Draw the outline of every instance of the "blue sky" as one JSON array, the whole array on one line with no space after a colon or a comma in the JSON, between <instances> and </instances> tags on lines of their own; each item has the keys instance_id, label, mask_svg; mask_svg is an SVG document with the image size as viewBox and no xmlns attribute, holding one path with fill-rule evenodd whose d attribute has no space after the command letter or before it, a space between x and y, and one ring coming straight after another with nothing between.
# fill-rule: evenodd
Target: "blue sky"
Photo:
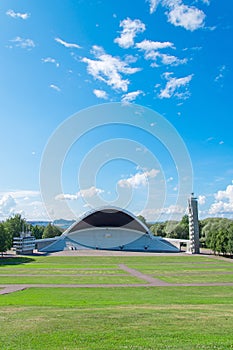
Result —
<instances>
[{"instance_id":1,"label":"blue sky","mask_svg":"<svg viewBox=\"0 0 233 350\"><path fill-rule=\"evenodd\" d=\"M202 0L159 0L115 1L109 0L83 1L18 1L0 1L0 18L2 29L0 33L0 106L1 130L0 145L1 163L0 186L0 218L4 219L14 213L19 212L29 219L64 218L76 217L102 200L106 204L116 203L137 214L142 213L150 221L181 217L185 212L187 198L177 202L182 182L179 178L176 161L170 154L175 150L176 135L173 148L166 149L163 144L144 131L122 124L99 127L87 133L69 145L60 170L62 192L54 193L54 211L41 194L40 176L43 157L56 130L62 130L69 117L81 111L76 124L77 130L85 125L85 113L81 112L96 105L96 119L100 124L103 116L98 115L98 107L103 105L103 112L108 104L133 105L136 111L139 105L150 110L147 117L152 128L159 124L153 111L164 118L163 124L166 131L166 122L173 126L183 140L191 158L193 189L199 199L200 217L221 216L232 218L233 202L232 75L232 21L233 5L232 1ZM79 173L83 162L90 152L98 151L101 143L105 146L103 153L110 149L110 158L92 168L89 163L88 170L92 177L83 180ZM57 149L52 158L59 159L59 145L66 142L61 135ZM135 157L133 150L127 153L131 146L139 153L146 154L144 158ZM150 152L154 158L150 163ZM118 195L123 201L117 202ZM139 163L148 160L143 166ZM127 140L135 142L128 145ZM64 204L71 210L66 211Z\"/></svg>"}]
</instances>

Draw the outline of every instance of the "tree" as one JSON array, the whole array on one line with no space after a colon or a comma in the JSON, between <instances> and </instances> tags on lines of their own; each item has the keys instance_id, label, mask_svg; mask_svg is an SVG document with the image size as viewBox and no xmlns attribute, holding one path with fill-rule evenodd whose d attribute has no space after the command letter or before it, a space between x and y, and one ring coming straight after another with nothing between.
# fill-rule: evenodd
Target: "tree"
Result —
<instances>
[{"instance_id":1,"label":"tree","mask_svg":"<svg viewBox=\"0 0 233 350\"><path fill-rule=\"evenodd\" d=\"M52 237L60 236L62 232L55 226L50 223L45 227L42 238L54 238Z\"/></svg>"},{"instance_id":2,"label":"tree","mask_svg":"<svg viewBox=\"0 0 233 350\"><path fill-rule=\"evenodd\" d=\"M202 220L205 221L205 225L203 227L202 231L202 235L204 235L206 242L206 246L211 249L214 253L215 255L216 251L219 255L220 253L225 254L232 254L233 250L233 221L225 218L209 218L209 219Z\"/></svg>"},{"instance_id":3,"label":"tree","mask_svg":"<svg viewBox=\"0 0 233 350\"><path fill-rule=\"evenodd\" d=\"M36 225L35 226L31 226L30 230L32 235L37 239L41 239L43 235L45 228L44 226Z\"/></svg>"},{"instance_id":4,"label":"tree","mask_svg":"<svg viewBox=\"0 0 233 350\"><path fill-rule=\"evenodd\" d=\"M231 255L233 255L233 223L230 227L230 228L228 232L228 239L227 248L227 252Z\"/></svg>"},{"instance_id":5,"label":"tree","mask_svg":"<svg viewBox=\"0 0 233 350\"><path fill-rule=\"evenodd\" d=\"M7 231L6 230L3 223L0 223L0 251L3 257L3 253L7 251L7 250L11 248L11 238Z\"/></svg>"},{"instance_id":6,"label":"tree","mask_svg":"<svg viewBox=\"0 0 233 350\"><path fill-rule=\"evenodd\" d=\"M24 231L26 231L29 227L29 226L24 218L21 217L21 214L14 214L13 216L9 218L4 222L4 226L9 235L10 235L11 239L13 239L13 237L19 237L21 232Z\"/></svg>"},{"instance_id":7,"label":"tree","mask_svg":"<svg viewBox=\"0 0 233 350\"><path fill-rule=\"evenodd\" d=\"M170 221L166 221L165 227L164 230L166 234L166 237L171 238L177 238L177 237L174 233L174 231L177 225L179 224L178 221L172 220Z\"/></svg>"},{"instance_id":8,"label":"tree","mask_svg":"<svg viewBox=\"0 0 233 350\"><path fill-rule=\"evenodd\" d=\"M184 215L181 220L180 222L175 229L175 230L177 234L177 238L184 239L189 239L189 219L188 215Z\"/></svg>"},{"instance_id":9,"label":"tree","mask_svg":"<svg viewBox=\"0 0 233 350\"><path fill-rule=\"evenodd\" d=\"M147 223L145 217L141 215L138 215L137 217L140 221L146 225L147 225Z\"/></svg>"},{"instance_id":10,"label":"tree","mask_svg":"<svg viewBox=\"0 0 233 350\"><path fill-rule=\"evenodd\" d=\"M161 222L153 224L150 228L151 232L156 236L158 236L165 237L166 235L165 228L165 224L164 222Z\"/></svg>"}]
</instances>

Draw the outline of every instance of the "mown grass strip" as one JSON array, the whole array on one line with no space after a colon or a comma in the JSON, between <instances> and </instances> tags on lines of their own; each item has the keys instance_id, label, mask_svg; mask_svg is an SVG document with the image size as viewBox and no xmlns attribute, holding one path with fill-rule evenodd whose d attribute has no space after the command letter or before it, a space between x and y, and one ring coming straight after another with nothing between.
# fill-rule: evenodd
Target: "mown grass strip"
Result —
<instances>
[{"instance_id":1,"label":"mown grass strip","mask_svg":"<svg viewBox=\"0 0 233 350\"><path fill-rule=\"evenodd\" d=\"M233 317L226 305L213 305L202 308L187 304L183 308L171 304L169 308L162 305L154 307L146 304L146 307L131 305L121 307L111 306L95 309L87 307L82 309L75 307L71 309L56 307L52 308L40 307L3 308L1 315L2 324L0 337L1 349L5 350L14 349L71 349L104 349L151 349L155 350L170 349L182 350L199 349L216 349L223 350L232 349L232 337Z\"/></svg>"},{"instance_id":2,"label":"mown grass strip","mask_svg":"<svg viewBox=\"0 0 233 350\"><path fill-rule=\"evenodd\" d=\"M0 280L0 284L136 284L144 283L146 282L135 277L129 276L5 276L1 276Z\"/></svg>"},{"instance_id":3,"label":"mown grass strip","mask_svg":"<svg viewBox=\"0 0 233 350\"><path fill-rule=\"evenodd\" d=\"M10 294L0 296L0 306L5 306L9 305L18 306L47 306L52 307L56 306L61 307L106 307L110 305L114 306L135 305L183 305L187 304L191 305L212 305L210 304L222 305L229 304L229 311L233 304L233 287L227 286L193 287L146 287L122 288L118 289L110 288L79 288L31 288Z\"/></svg>"}]
</instances>

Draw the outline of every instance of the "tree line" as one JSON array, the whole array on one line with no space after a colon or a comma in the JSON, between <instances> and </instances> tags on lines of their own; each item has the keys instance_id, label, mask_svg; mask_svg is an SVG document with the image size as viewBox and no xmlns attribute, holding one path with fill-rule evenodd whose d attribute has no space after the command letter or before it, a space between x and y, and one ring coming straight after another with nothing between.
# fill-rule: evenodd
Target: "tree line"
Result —
<instances>
[{"instance_id":1,"label":"tree line","mask_svg":"<svg viewBox=\"0 0 233 350\"><path fill-rule=\"evenodd\" d=\"M33 225L27 222L25 218L24 218L19 214L15 214L4 221L0 223L0 251L2 254L13 247L13 237L19 237L21 232L29 232L37 239L47 238L51 238L62 234L62 230L55 226L50 223L46 226L38 225Z\"/></svg>"},{"instance_id":2,"label":"tree line","mask_svg":"<svg viewBox=\"0 0 233 350\"><path fill-rule=\"evenodd\" d=\"M225 218L207 218L199 221L199 227L200 243L201 247L210 249L215 253L213 254L233 255L233 220ZM156 236L171 238L184 239L189 239L189 223L188 216L186 215L179 221L171 221L159 222L151 224L146 222L145 218L142 216L137 216L143 223L147 225L151 232Z\"/></svg>"},{"instance_id":3,"label":"tree line","mask_svg":"<svg viewBox=\"0 0 233 350\"><path fill-rule=\"evenodd\" d=\"M228 254L233 255L233 220L222 218L207 218L199 221L200 242L202 247L211 249L216 254ZM50 223L46 226L36 225L34 226L30 224L19 214L15 214L4 221L0 223L0 251L2 254L11 248L13 244L13 237L19 237L21 232L26 232L30 231L33 236L37 239L46 238L51 238L62 234L62 230L54 225ZM189 223L188 216L184 215L180 221L169 221L153 223L153 224L147 222L143 216L137 216L149 228L153 235L168 238L189 239Z\"/></svg>"}]
</instances>

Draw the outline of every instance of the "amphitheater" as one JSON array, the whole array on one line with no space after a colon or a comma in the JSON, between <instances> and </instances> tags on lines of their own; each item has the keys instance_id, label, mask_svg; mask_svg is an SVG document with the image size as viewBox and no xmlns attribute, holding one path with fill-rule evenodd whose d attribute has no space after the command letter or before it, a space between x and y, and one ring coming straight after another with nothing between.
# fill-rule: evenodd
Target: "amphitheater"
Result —
<instances>
[{"instance_id":1,"label":"amphitheater","mask_svg":"<svg viewBox=\"0 0 233 350\"><path fill-rule=\"evenodd\" d=\"M180 250L174 245L161 237L153 236L148 227L141 222L138 218L124 209L109 207L105 207L90 211L81 217L59 237L49 239L37 240L37 249L41 252L55 252L67 250L80 250L87 249L119 251L144 252L159 252L176 253Z\"/></svg>"}]
</instances>

